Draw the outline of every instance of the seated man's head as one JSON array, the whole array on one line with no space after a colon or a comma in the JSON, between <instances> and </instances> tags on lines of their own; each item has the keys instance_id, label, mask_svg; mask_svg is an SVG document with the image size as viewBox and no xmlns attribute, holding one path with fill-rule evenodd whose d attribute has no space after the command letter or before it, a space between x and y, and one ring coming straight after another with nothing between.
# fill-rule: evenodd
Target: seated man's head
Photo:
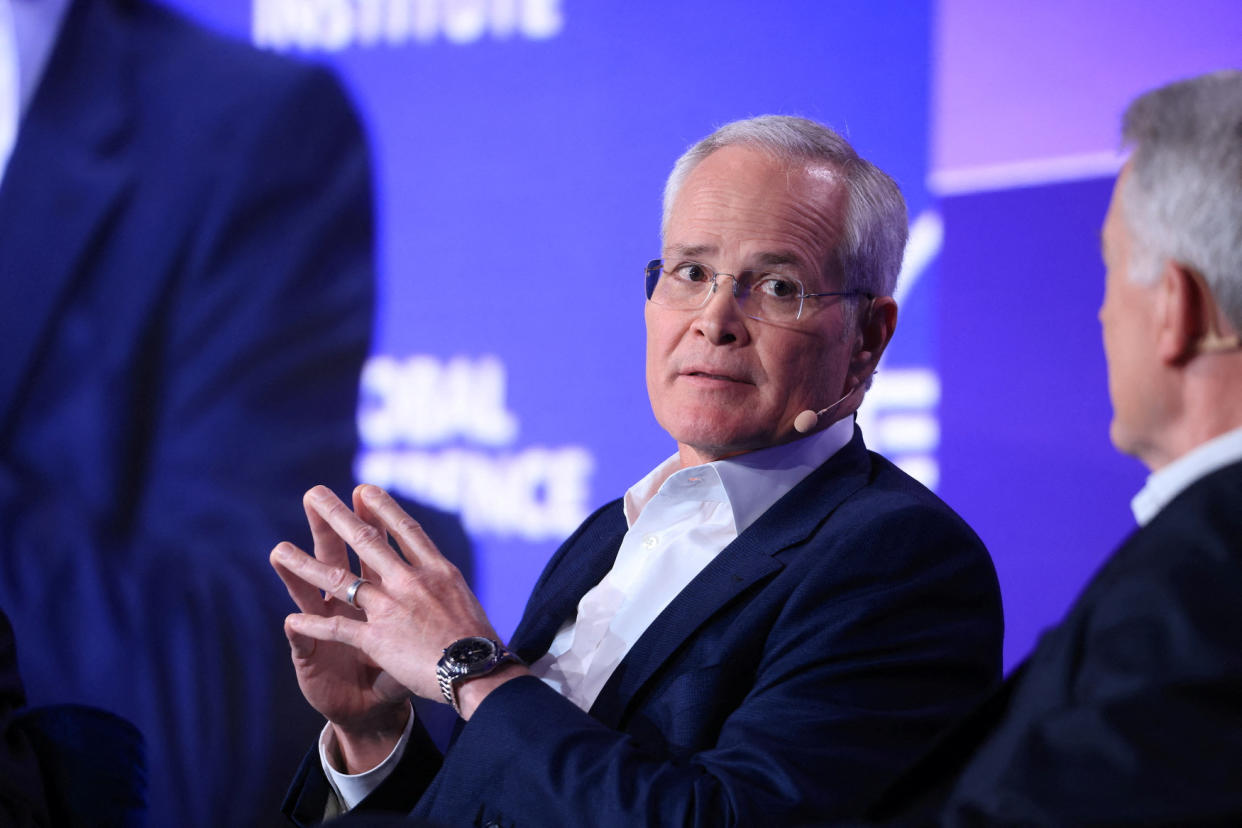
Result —
<instances>
[{"instance_id":1,"label":"seated man's head","mask_svg":"<svg viewBox=\"0 0 1242 828\"><path fill-rule=\"evenodd\" d=\"M662 427L679 442L683 466L779 444L800 436L793 424L800 411L828 409L818 421L820 428L855 412L896 324L896 305L892 298L908 228L904 200L892 179L864 160L834 131L801 118L767 116L728 124L689 149L676 163L665 188L662 261L648 267L647 340L647 383L653 410Z\"/></svg>"},{"instance_id":2,"label":"seated man's head","mask_svg":"<svg viewBox=\"0 0 1242 828\"><path fill-rule=\"evenodd\" d=\"M1242 72L1231 71L1202 76L1153 90L1134 101L1124 115L1123 136L1134 151L1118 178L1101 236L1107 274L1105 296L1100 312L1114 413L1110 436L1117 447L1157 469L1210 438L1242 424L1242 355L1238 335L1242 328Z\"/></svg>"}]
</instances>

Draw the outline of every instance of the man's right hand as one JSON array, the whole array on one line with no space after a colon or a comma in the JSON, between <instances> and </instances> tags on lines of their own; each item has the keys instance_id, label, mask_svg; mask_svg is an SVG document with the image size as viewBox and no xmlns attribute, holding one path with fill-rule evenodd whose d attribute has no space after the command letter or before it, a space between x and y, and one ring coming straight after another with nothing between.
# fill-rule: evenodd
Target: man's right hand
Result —
<instances>
[{"instance_id":1,"label":"man's right hand","mask_svg":"<svg viewBox=\"0 0 1242 828\"><path fill-rule=\"evenodd\" d=\"M352 774L370 770L385 759L399 740L410 712L410 691L382 670L360 650L341 643L316 640L295 632L286 621L285 627L300 688L308 702L331 722L341 755L328 757L338 770ZM337 598L325 594L280 564L278 550L294 545L284 542L272 551L271 562L301 612L326 617L342 616L352 619L363 619L363 613ZM349 571L349 563L346 544L304 498L304 505L314 541L314 557L323 564ZM381 578L363 564L360 576L377 583ZM368 517L369 512L358 503L355 493L355 514Z\"/></svg>"}]
</instances>

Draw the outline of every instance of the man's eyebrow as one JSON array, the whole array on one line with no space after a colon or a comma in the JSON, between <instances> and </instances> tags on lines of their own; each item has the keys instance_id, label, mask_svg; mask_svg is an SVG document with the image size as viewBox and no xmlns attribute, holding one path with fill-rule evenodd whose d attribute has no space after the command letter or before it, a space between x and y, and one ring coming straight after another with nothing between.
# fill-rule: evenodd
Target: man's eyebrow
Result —
<instances>
[{"instance_id":1,"label":"man's eyebrow","mask_svg":"<svg viewBox=\"0 0 1242 828\"><path fill-rule=\"evenodd\" d=\"M798 256L791 252L774 251L761 253L754 257L755 267L759 268L786 265L802 266L803 262ZM669 246L666 258L679 257L693 259L697 259L710 256L718 250L714 245L704 244L678 244Z\"/></svg>"},{"instance_id":2,"label":"man's eyebrow","mask_svg":"<svg viewBox=\"0 0 1242 828\"><path fill-rule=\"evenodd\" d=\"M680 257L694 259L705 256L715 252L716 248L711 245L701 244L693 245L677 244L671 246L667 249L668 257Z\"/></svg>"},{"instance_id":3,"label":"man's eyebrow","mask_svg":"<svg viewBox=\"0 0 1242 828\"><path fill-rule=\"evenodd\" d=\"M801 259L793 253L787 252L765 252L756 257L757 262L762 266L796 265L801 266L803 263Z\"/></svg>"}]
</instances>

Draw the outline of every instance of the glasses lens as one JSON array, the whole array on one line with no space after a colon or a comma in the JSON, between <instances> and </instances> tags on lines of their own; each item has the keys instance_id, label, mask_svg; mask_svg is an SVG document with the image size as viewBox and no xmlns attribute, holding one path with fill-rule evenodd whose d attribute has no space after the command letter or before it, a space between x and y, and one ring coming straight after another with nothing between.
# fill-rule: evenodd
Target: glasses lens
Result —
<instances>
[{"instance_id":1,"label":"glasses lens","mask_svg":"<svg viewBox=\"0 0 1242 828\"><path fill-rule=\"evenodd\" d=\"M799 318L803 295L802 285L797 281L789 277L773 274L762 274L751 283L745 286L745 300L742 304L745 312L754 318L777 322L788 322ZM744 291L739 288L739 294Z\"/></svg>"},{"instance_id":2,"label":"glasses lens","mask_svg":"<svg viewBox=\"0 0 1242 828\"><path fill-rule=\"evenodd\" d=\"M688 261L661 272L657 270L657 279L653 285L648 270L648 284L649 298L656 303L677 309L692 309L701 306L711 292L714 275L706 266Z\"/></svg>"},{"instance_id":3,"label":"glasses lens","mask_svg":"<svg viewBox=\"0 0 1242 828\"><path fill-rule=\"evenodd\" d=\"M646 264L645 271L645 290L647 299L651 300L661 276L663 263L662 259L653 259Z\"/></svg>"}]
</instances>

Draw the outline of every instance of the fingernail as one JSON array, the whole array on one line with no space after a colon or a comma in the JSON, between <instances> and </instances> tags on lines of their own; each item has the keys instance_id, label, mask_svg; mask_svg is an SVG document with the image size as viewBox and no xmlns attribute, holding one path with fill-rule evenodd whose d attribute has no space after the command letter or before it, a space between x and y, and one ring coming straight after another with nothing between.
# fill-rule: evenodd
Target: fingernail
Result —
<instances>
[{"instance_id":1,"label":"fingernail","mask_svg":"<svg viewBox=\"0 0 1242 828\"><path fill-rule=\"evenodd\" d=\"M310 492L310 496L317 502L325 502L331 500L331 491L324 486L320 485L313 488Z\"/></svg>"},{"instance_id":2,"label":"fingernail","mask_svg":"<svg viewBox=\"0 0 1242 828\"><path fill-rule=\"evenodd\" d=\"M362 496L365 501L369 503L376 503L380 501L384 491L373 485L365 485L362 490Z\"/></svg>"}]
</instances>

